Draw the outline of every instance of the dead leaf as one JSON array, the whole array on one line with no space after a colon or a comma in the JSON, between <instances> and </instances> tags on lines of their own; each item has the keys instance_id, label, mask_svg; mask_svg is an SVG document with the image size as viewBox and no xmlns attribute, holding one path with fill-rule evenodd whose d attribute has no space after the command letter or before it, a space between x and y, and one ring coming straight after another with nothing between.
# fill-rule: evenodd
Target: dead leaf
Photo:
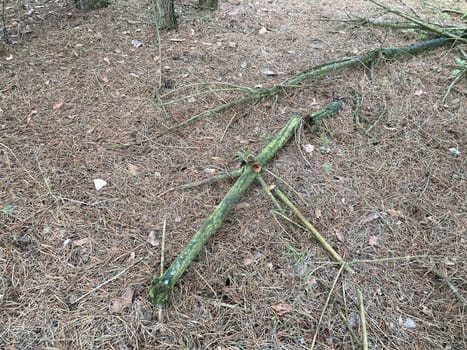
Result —
<instances>
[{"instance_id":1,"label":"dead leaf","mask_svg":"<svg viewBox=\"0 0 467 350\"><path fill-rule=\"evenodd\" d=\"M134 292L131 288L127 288L122 296L123 297L112 299L109 305L109 312L114 313L120 313L126 308L131 306L133 298Z\"/></svg>"},{"instance_id":2,"label":"dead leaf","mask_svg":"<svg viewBox=\"0 0 467 350\"><path fill-rule=\"evenodd\" d=\"M416 90L414 93L415 96L420 96L424 94L425 93L424 91L420 89L421 90Z\"/></svg>"},{"instance_id":3,"label":"dead leaf","mask_svg":"<svg viewBox=\"0 0 467 350\"><path fill-rule=\"evenodd\" d=\"M377 246L378 244L378 237L376 236L370 236L369 239L369 245L372 246Z\"/></svg>"},{"instance_id":4,"label":"dead leaf","mask_svg":"<svg viewBox=\"0 0 467 350\"><path fill-rule=\"evenodd\" d=\"M311 155L314 151L315 147L314 146L310 144L307 144L302 146L305 152Z\"/></svg>"},{"instance_id":5,"label":"dead leaf","mask_svg":"<svg viewBox=\"0 0 467 350\"><path fill-rule=\"evenodd\" d=\"M95 179L93 180L95 187L95 189L98 191L103 188L103 187L107 185L107 182L105 180L101 179Z\"/></svg>"},{"instance_id":6,"label":"dead leaf","mask_svg":"<svg viewBox=\"0 0 467 350\"><path fill-rule=\"evenodd\" d=\"M402 217L402 212L400 210L388 209L385 211L390 215L396 217Z\"/></svg>"},{"instance_id":7,"label":"dead leaf","mask_svg":"<svg viewBox=\"0 0 467 350\"><path fill-rule=\"evenodd\" d=\"M379 217L380 219L380 214L378 212L374 212L372 213L364 219L362 221L363 224L365 224L378 219Z\"/></svg>"},{"instance_id":8,"label":"dead leaf","mask_svg":"<svg viewBox=\"0 0 467 350\"><path fill-rule=\"evenodd\" d=\"M345 241L344 234L343 235L342 231L338 230L335 230L335 234L339 241L343 242Z\"/></svg>"},{"instance_id":9,"label":"dead leaf","mask_svg":"<svg viewBox=\"0 0 467 350\"><path fill-rule=\"evenodd\" d=\"M81 239L80 239L72 241L72 245L75 246L82 246L90 242L90 239L88 238L83 238Z\"/></svg>"},{"instance_id":10,"label":"dead leaf","mask_svg":"<svg viewBox=\"0 0 467 350\"><path fill-rule=\"evenodd\" d=\"M291 312L293 309L294 308L290 305L285 303L279 303L281 304L272 305L271 307L275 312L278 316L282 316L286 314Z\"/></svg>"},{"instance_id":11,"label":"dead leaf","mask_svg":"<svg viewBox=\"0 0 467 350\"><path fill-rule=\"evenodd\" d=\"M54 103L52 108L53 110L57 110L61 108L63 106L64 102L56 102L58 103Z\"/></svg>"},{"instance_id":12,"label":"dead leaf","mask_svg":"<svg viewBox=\"0 0 467 350\"><path fill-rule=\"evenodd\" d=\"M127 165L128 171L131 175L136 176L138 175L139 171L138 167L130 163L128 163L128 167Z\"/></svg>"},{"instance_id":13,"label":"dead leaf","mask_svg":"<svg viewBox=\"0 0 467 350\"><path fill-rule=\"evenodd\" d=\"M148 239L147 240L150 245L154 247L159 245L159 241L156 236L156 233L154 231L150 231L148 235Z\"/></svg>"},{"instance_id":14,"label":"dead leaf","mask_svg":"<svg viewBox=\"0 0 467 350\"><path fill-rule=\"evenodd\" d=\"M246 202L242 202L238 203L235 207L237 209L246 209L250 207L251 205L250 203Z\"/></svg>"},{"instance_id":15,"label":"dead leaf","mask_svg":"<svg viewBox=\"0 0 467 350\"><path fill-rule=\"evenodd\" d=\"M317 208L316 208L314 212L316 218L319 219L323 216L322 215L321 209Z\"/></svg>"},{"instance_id":16,"label":"dead leaf","mask_svg":"<svg viewBox=\"0 0 467 350\"><path fill-rule=\"evenodd\" d=\"M244 258L242 262L244 266L249 266L254 264L255 263L255 259L251 257L246 257L248 258Z\"/></svg>"},{"instance_id":17,"label":"dead leaf","mask_svg":"<svg viewBox=\"0 0 467 350\"><path fill-rule=\"evenodd\" d=\"M209 168L205 168L203 171L208 174L212 174L216 173L216 169Z\"/></svg>"}]
</instances>

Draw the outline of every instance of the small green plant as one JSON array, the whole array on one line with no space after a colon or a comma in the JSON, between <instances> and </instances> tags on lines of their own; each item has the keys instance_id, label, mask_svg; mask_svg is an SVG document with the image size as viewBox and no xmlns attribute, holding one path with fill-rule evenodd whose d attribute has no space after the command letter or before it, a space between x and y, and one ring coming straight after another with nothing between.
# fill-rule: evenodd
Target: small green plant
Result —
<instances>
[{"instance_id":1,"label":"small green plant","mask_svg":"<svg viewBox=\"0 0 467 350\"><path fill-rule=\"evenodd\" d=\"M6 217L7 217L12 214L14 210L14 206L12 205L6 205L6 206L2 208L0 212Z\"/></svg>"},{"instance_id":2,"label":"small green plant","mask_svg":"<svg viewBox=\"0 0 467 350\"><path fill-rule=\"evenodd\" d=\"M329 153L330 151L330 146L332 143L332 142L327 136L323 135L323 137L322 135L318 141L319 145L320 143L320 148L319 148L321 153Z\"/></svg>"},{"instance_id":3,"label":"small green plant","mask_svg":"<svg viewBox=\"0 0 467 350\"><path fill-rule=\"evenodd\" d=\"M428 35L424 33L422 33L416 36L416 40L422 41L420 40L426 40L428 37Z\"/></svg>"},{"instance_id":4,"label":"small green plant","mask_svg":"<svg viewBox=\"0 0 467 350\"><path fill-rule=\"evenodd\" d=\"M454 76L454 78L452 82L451 82L446 91L441 101L442 102L440 103L444 105L447 98L452 88L459 82L466 77L467 77L467 60L464 59L459 57L455 57L455 61L458 66L458 68L457 68L450 73Z\"/></svg>"},{"instance_id":5,"label":"small green plant","mask_svg":"<svg viewBox=\"0 0 467 350\"><path fill-rule=\"evenodd\" d=\"M334 171L333 167L331 163L326 163L322 164L322 169L328 174L332 173Z\"/></svg>"}]
</instances>

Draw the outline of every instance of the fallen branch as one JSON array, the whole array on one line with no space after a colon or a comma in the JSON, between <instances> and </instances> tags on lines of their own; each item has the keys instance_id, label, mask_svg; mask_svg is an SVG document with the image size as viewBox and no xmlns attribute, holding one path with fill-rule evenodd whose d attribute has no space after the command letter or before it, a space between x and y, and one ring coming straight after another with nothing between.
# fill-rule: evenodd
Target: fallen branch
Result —
<instances>
[{"instance_id":1,"label":"fallen branch","mask_svg":"<svg viewBox=\"0 0 467 350\"><path fill-rule=\"evenodd\" d=\"M372 50L364 54L320 64L312 67L278 85L268 88L258 90L245 88L245 91L248 95L221 105L190 118L155 135L136 142L124 144L114 144L112 148L124 149L133 146L141 145L154 139L160 137L229 109L233 107L243 105L252 102L257 102L267 97L275 96L287 90L298 87L305 81L311 79L317 79L336 71L358 65L362 65L367 66L376 63L378 59L382 58L387 60L396 59L417 54L427 50L432 50L445 45L452 43L452 38L441 37L406 46L396 47L389 47L381 49Z\"/></svg>"},{"instance_id":2,"label":"fallen branch","mask_svg":"<svg viewBox=\"0 0 467 350\"><path fill-rule=\"evenodd\" d=\"M262 169L277 153L288 141L294 134L296 129L303 119L303 116L298 115L292 117L288 122L273 138L269 143L253 161L244 166L242 174L228 192L223 199L198 230L179 255L172 263L162 276L158 276L153 278L149 291L149 298L152 303L158 305L163 305L167 303L172 288L194 259L196 258L203 247L209 239L218 229L227 215L243 194L256 179ZM326 115L331 116L335 114L342 106L340 102L333 102L327 107L310 115L310 118L320 118Z\"/></svg>"},{"instance_id":3,"label":"fallen branch","mask_svg":"<svg viewBox=\"0 0 467 350\"><path fill-rule=\"evenodd\" d=\"M462 28L459 34L455 33L454 34L451 30L447 30L441 27L429 24L411 16L397 10L391 8L375 0L368 0L372 3L382 8L388 12L392 13L409 21L418 25L422 29L436 34L440 36L452 39L463 43L467 43L467 39L463 38L463 35L465 35L465 28Z\"/></svg>"}]
</instances>

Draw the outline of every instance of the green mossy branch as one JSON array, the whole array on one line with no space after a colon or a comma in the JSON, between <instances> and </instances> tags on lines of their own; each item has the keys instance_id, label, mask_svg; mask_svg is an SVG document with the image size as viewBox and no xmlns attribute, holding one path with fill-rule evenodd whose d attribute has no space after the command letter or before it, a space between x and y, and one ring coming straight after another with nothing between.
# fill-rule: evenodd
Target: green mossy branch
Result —
<instances>
[{"instance_id":1,"label":"green mossy branch","mask_svg":"<svg viewBox=\"0 0 467 350\"><path fill-rule=\"evenodd\" d=\"M304 117L299 114L290 118L286 125L280 130L254 160L253 162L245 165L242 173L223 199L198 230L179 255L172 263L162 276L158 276L153 278L149 291L149 298L152 303L158 305L166 305L171 291L173 287L191 263L197 256L210 237L214 234L221 225L225 218L244 193L256 179L261 170L284 146L294 134L296 129ZM333 102L327 107L309 116L312 120L319 120L333 115L339 111L342 106L341 102Z\"/></svg>"}]
</instances>

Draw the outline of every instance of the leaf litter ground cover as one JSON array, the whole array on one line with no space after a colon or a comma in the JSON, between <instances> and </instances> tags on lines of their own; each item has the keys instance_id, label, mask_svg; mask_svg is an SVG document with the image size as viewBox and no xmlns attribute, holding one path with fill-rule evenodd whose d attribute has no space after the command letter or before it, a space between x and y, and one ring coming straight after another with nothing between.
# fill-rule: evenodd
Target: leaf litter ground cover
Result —
<instances>
[{"instance_id":1,"label":"leaf litter ground cover","mask_svg":"<svg viewBox=\"0 0 467 350\"><path fill-rule=\"evenodd\" d=\"M466 119L465 80L454 86L444 103L440 103L457 70L458 49L446 48L406 59L340 71L271 99L235 108L138 146L119 150L113 144L136 143L191 117L241 95L231 86L274 87L310 66L363 53L379 47L407 45L419 41L420 32L391 30L344 21L383 13L370 3L279 1L223 1L218 12L201 14L187 2L178 3L179 29L162 34L160 52L148 6L138 1L116 2L105 10L85 13L62 7L40 8L35 1L27 4L33 10L29 34L17 29L26 13L7 1L10 33L22 33L1 57L0 154L0 220L1 317L0 338L4 347L22 349L43 347L84 348L309 349L351 349L362 336L358 289L362 290L370 348L403 349L417 348L465 349L465 305L457 295L466 296L466 192L465 173ZM176 286L168 307L161 312L149 303L147 289L160 264L162 231L166 221L165 268L171 263L231 186L233 180L181 190L166 191L238 167L237 153L257 154L293 114L308 114L328 104L336 94L348 100L338 117L324 121L314 133L305 124L270 164L264 176L268 183L276 182L346 261L354 261L355 275L339 274L324 250L305 229L291 230L287 222L270 212L273 206L259 185L246 194ZM391 5L434 22L460 22L459 18L418 2ZM446 1L435 6L452 9L459 3ZM154 93L160 78L164 87L155 100Z\"/></svg>"}]
</instances>

